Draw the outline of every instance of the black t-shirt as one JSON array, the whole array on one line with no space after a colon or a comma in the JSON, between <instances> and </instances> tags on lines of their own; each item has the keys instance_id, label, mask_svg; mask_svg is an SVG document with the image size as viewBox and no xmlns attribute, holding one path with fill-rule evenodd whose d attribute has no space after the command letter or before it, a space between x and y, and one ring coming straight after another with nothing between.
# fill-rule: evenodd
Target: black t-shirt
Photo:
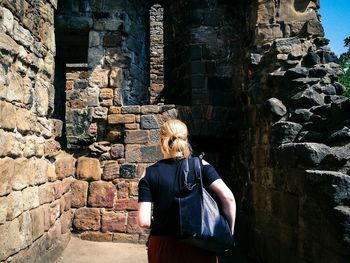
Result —
<instances>
[{"instance_id":1,"label":"black t-shirt","mask_svg":"<svg viewBox=\"0 0 350 263\"><path fill-rule=\"evenodd\" d=\"M164 159L159 161L146 169L146 174L140 181L138 187L139 194L138 199L139 202L153 202L153 219L151 227L151 235L170 235L174 234L174 227L172 209L171 209L175 195L183 186L183 179L178 177L180 173L176 173L181 162L184 161L174 158L169 159ZM202 179L204 187L208 187L211 183L220 178L214 167L209 164L202 165ZM189 158L189 171L188 178L189 182L194 182L194 165L193 158Z\"/></svg>"}]
</instances>

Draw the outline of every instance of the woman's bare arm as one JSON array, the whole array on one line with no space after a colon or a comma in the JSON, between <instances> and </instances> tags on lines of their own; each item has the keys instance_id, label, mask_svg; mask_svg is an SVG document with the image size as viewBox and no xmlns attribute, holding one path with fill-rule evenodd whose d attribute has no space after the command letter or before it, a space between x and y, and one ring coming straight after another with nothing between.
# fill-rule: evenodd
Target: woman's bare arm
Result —
<instances>
[{"instance_id":1,"label":"woman's bare arm","mask_svg":"<svg viewBox=\"0 0 350 263\"><path fill-rule=\"evenodd\" d=\"M151 213L152 203L150 202L141 202L139 203L138 216L138 223L141 228L150 228L151 224Z\"/></svg>"},{"instance_id":2,"label":"woman's bare arm","mask_svg":"<svg viewBox=\"0 0 350 263\"><path fill-rule=\"evenodd\" d=\"M219 180L215 180L211 185L210 183L209 189L220 199L222 206L224 215L225 215L227 219L231 229L231 233L234 234L234 230L236 213L236 205L234 197L232 192L231 191L223 181L222 179L217 179Z\"/></svg>"}]
</instances>

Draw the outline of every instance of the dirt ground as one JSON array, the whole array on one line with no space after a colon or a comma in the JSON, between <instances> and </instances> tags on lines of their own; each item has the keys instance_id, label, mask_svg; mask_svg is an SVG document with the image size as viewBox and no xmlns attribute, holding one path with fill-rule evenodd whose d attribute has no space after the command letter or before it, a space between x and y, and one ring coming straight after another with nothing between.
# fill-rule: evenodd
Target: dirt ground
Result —
<instances>
[{"instance_id":1,"label":"dirt ground","mask_svg":"<svg viewBox=\"0 0 350 263\"><path fill-rule=\"evenodd\" d=\"M71 240L61 256L56 263L125 263L147 263L147 253L145 245L133 244L118 243L104 242L95 242L82 240L76 237L72 236Z\"/></svg>"}]
</instances>

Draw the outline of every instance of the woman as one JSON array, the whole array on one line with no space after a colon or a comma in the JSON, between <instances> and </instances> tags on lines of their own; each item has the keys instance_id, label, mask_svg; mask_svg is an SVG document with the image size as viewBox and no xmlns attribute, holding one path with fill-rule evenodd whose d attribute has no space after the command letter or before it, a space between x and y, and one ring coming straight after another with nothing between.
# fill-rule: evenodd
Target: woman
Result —
<instances>
[{"instance_id":1,"label":"woman","mask_svg":"<svg viewBox=\"0 0 350 263\"><path fill-rule=\"evenodd\" d=\"M139 181L139 206L138 221L141 228L151 228L150 238L148 244L148 261L151 263L180 263L192 262L211 263L217 262L217 258L215 254L180 242L174 237L174 230L175 228L171 208L174 196L178 192L180 187L177 183L176 173L177 167L179 161L190 156L191 150L188 140L188 133L186 125L182 122L178 120L170 120L163 124L160 131L161 142L161 147L164 158L146 169L145 176ZM236 207L234 197L231 191L221 179L213 167L202 159L202 178L204 186L217 196L220 200L222 205L223 211L228 221L233 235L234 230ZM190 173L194 173L194 169L190 169ZM153 205L153 216L152 213L152 203Z\"/></svg>"}]
</instances>

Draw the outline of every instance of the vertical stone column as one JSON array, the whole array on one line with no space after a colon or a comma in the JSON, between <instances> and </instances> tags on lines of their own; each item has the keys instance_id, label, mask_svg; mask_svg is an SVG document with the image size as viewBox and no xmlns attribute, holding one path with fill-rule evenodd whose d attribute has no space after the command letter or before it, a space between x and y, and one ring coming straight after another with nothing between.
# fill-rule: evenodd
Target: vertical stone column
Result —
<instances>
[{"instance_id":1,"label":"vertical stone column","mask_svg":"<svg viewBox=\"0 0 350 263\"><path fill-rule=\"evenodd\" d=\"M163 36L164 34L163 29L163 18L164 10L158 3L150 8L150 97L150 104L154 104L156 103L163 102L164 98L162 98L161 93L164 87L164 47Z\"/></svg>"}]
</instances>

